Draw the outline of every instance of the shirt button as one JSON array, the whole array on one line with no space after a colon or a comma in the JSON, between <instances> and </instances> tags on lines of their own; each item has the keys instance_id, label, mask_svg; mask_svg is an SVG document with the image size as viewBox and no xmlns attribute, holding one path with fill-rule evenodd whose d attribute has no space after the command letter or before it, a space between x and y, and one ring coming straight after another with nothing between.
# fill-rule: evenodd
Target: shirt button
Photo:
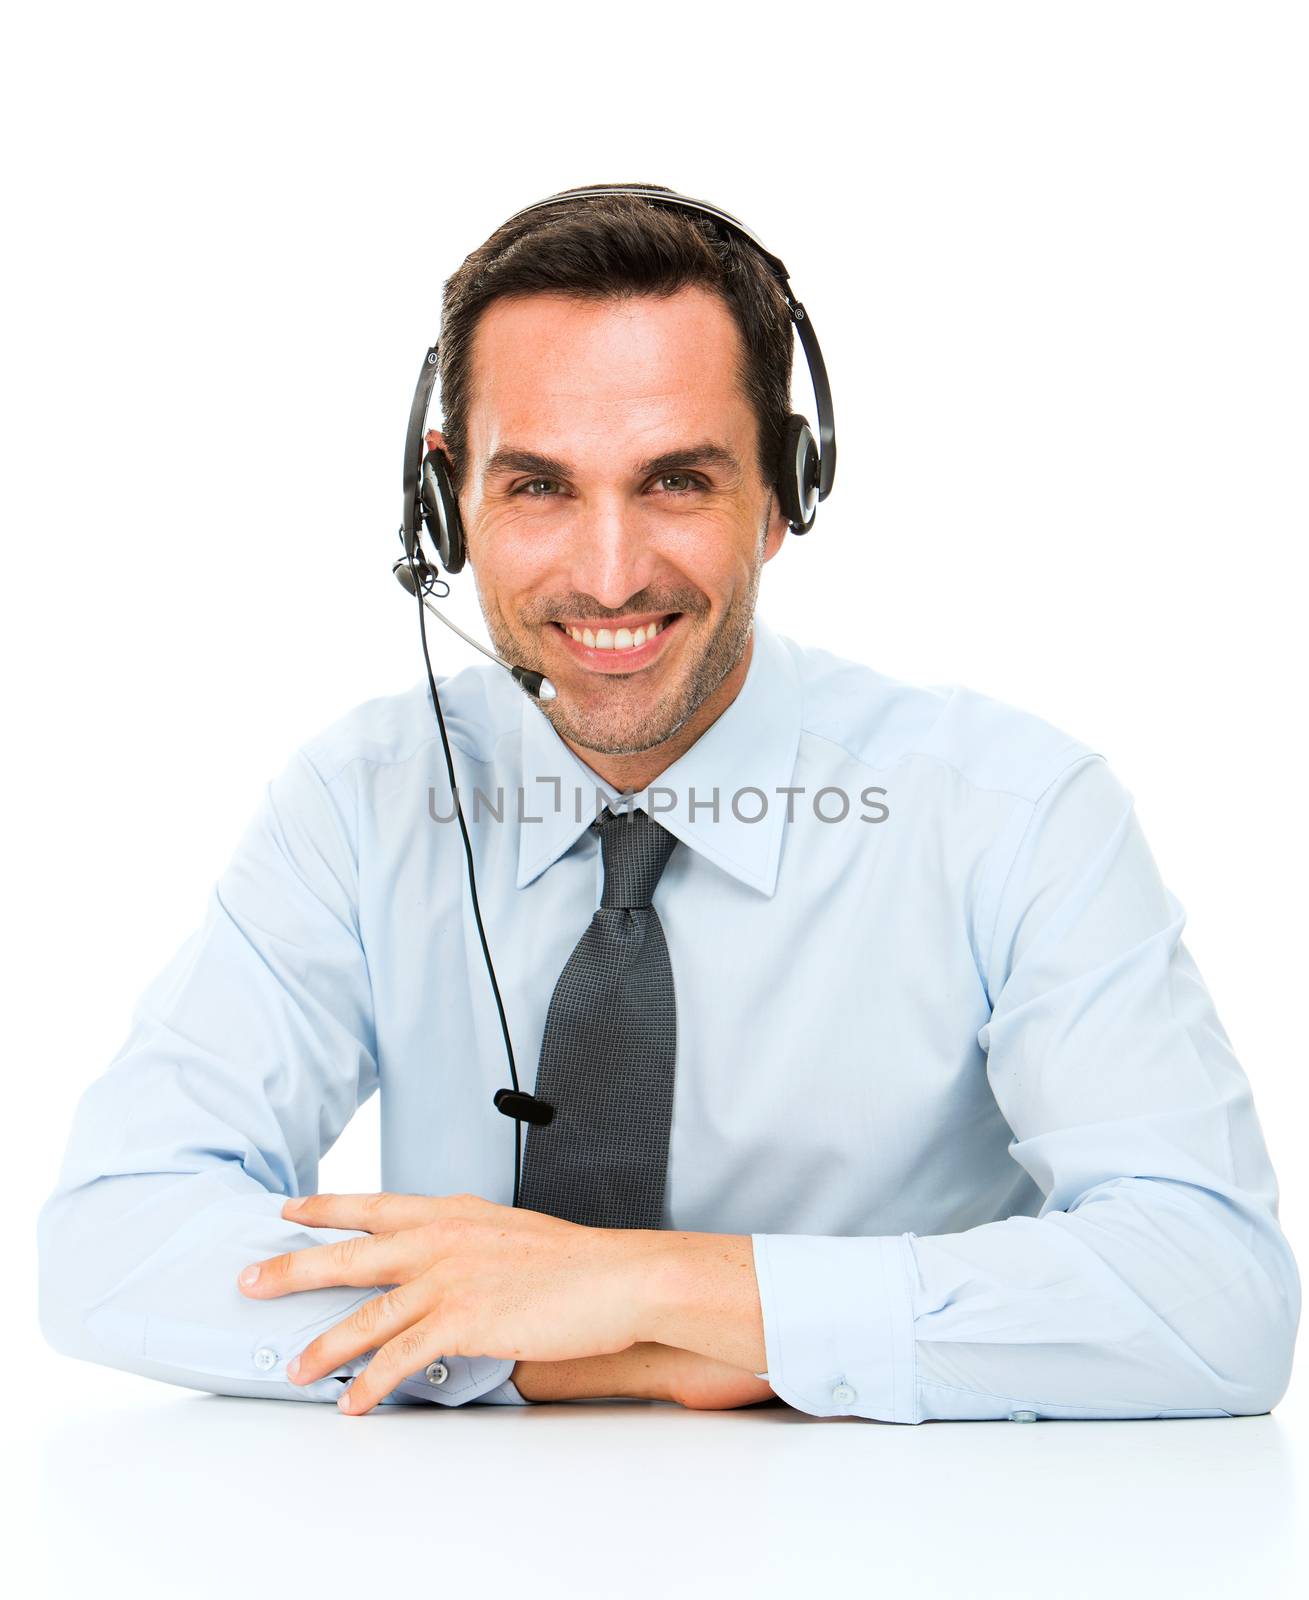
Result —
<instances>
[{"instance_id":1,"label":"shirt button","mask_svg":"<svg viewBox=\"0 0 1309 1600\"><path fill-rule=\"evenodd\" d=\"M1038 1416L1035 1411L1027 1410L1018 1410L1010 1413L1009 1418L1010 1422L1025 1423L1032 1423L1038 1420Z\"/></svg>"},{"instance_id":2,"label":"shirt button","mask_svg":"<svg viewBox=\"0 0 1309 1600\"><path fill-rule=\"evenodd\" d=\"M448 1369L443 1361L438 1360L425 1368L425 1377L430 1384L437 1385L445 1382L448 1376Z\"/></svg>"},{"instance_id":3,"label":"shirt button","mask_svg":"<svg viewBox=\"0 0 1309 1600\"><path fill-rule=\"evenodd\" d=\"M840 1383L832 1390L832 1398L835 1403L842 1406L852 1405L856 1398L856 1391L846 1383Z\"/></svg>"},{"instance_id":4,"label":"shirt button","mask_svg":"<svg viewBox=\"0 0 1309 1600\"><path fill-rule=\"evenodd\" d=\"M254 1358L255 1366L261 1370L268 1370L275 1366L278 1358L276 1353L272 1348L262 1347L255 1352Z\"/></svg>"}]
</instances>

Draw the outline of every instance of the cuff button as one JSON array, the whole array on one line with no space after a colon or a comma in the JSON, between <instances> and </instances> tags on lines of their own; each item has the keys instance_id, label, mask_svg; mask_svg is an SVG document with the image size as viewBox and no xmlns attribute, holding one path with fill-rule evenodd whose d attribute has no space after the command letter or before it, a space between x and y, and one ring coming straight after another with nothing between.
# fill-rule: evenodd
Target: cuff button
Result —
<instances>
[{"instance_id":1,"label":"cuff button","mask_svg":"<svg viewBox=\"0 0 1309 1600\"><path fill-rule=\"evenodd\" d=\"M268 1371L276 1365L278 1357L275 1351L267 1347L260 1347L254 1354L254 1363L258 1369Z\"/></svg>"},{"instance_id":2,"label":"cuff button","mask_svg":"<svg viewBox=\"0 0 1309 1600\"><path fill-rule=\"evenodd\" d=\"M841 1406L850 1406L857 1398L855 1389L845 1383L840 1383L832 1391L832 1398L835 1403Z\"/></svg>"},{"instance_id":3,"label":"cuff button","mask_svg":"<svg viewBox=\"0 0 1309 1600\"><path fill-rule=\"evenodd\" d=\"M430 1384L437 1385L444 1383L448 1377L449 1373L447 1366L443 1361L439 1360L425 1367L425 1378Z\"/></svg>"}]
</instances>

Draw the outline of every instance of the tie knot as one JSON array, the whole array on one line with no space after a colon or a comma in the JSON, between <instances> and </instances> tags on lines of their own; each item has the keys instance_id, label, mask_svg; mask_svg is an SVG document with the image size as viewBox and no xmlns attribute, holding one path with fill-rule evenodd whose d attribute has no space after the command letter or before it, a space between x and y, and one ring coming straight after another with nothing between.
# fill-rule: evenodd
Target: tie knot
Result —
<instances>
[{"instance_id":1,"label":"tie knot","mask_svg":"<svg viewBox=\"0 0 1309 1600\"><path fill-rule=\"evenodd\" d=\"M634 909L651 907L653 892L678 840L645 811L638 809L616 814L606 808L591 828L600 838L604 871L604 884L601 902L602 909Z\"/></svg>"}]
</instances>

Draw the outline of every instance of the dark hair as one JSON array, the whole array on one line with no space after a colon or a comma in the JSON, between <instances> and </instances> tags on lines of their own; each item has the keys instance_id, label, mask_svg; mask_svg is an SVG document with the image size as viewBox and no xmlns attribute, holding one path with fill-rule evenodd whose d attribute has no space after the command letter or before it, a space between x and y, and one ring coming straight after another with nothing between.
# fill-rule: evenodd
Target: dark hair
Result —
<instances>
[{"instance_id":1,"label":"dark hair","mask_svg":"<svg viewBox=\"0 0 1309 1600\"><path fill-rule=\"evenodd\" d=\"M722 297L741 334L746 355L740 384L758 419L758 460L765 484L774 484L786 421L791 411L792 325L785 297L775 276L754 249L708 216L676 210L637 196L600 196L563 201L501 225L444 283L439 356L444 432L456 494L464 485L473 334L481 314L495 298L551 291L596 301L644 294L667 296L689 285L702 285ZM613 184L584 188L650 188L673 194L664 184Z\"/></svg>"}]
</instances>

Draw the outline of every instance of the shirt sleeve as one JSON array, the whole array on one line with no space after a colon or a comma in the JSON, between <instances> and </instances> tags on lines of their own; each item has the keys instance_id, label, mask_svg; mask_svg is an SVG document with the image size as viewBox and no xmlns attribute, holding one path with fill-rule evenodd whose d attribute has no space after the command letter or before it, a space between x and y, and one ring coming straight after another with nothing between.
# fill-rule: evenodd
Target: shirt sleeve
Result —
<instances>
[{"instance_id":1,"label":"shirt sleeve","mask_svg":"<svg viewBox=\"0 0 1309 1600\"><path fill-rule=\"evenodd\" d=\"M1300 1275L1278 1221L1278 1189L1247 1081L1181 935L1186 913L1160 877L1127 793L1099 755L1087 754L1065 767L1038 799L1005 869L984 973L992 1014L978 1035L992 1092L1014 1136L1008 1148L1045 1196L1038 1216L1014 1216L952 1234L851 1237L752 1234L765 1328L768 1383L786 1403L814 1415L844 1414L904 1423L944 1419L1179 1417L1259 1414L1271 1410L1287 1389L1300 1313Z\"/></svg>"},{"instance_id":2,"label":"shirt sleeve","mask_svg":"<svg viewBox=\"0 0 1309 1600\"><path fill-rule=\"evenodd\" d=\"M374 1353L365 1353L310 1385L292 1384L285 1367L308 1343L385 1289L331 1286L259 1301L240 1293L236 1274L250 1262L364 1232L309 1227L279 1215L288 1196L316 1193L319 1160L379 1084L371 989L357 918L357 871L349 801L327 785L302 749L270 785L208 901L203 923L149 985L134 1010L127 1039L104 1074L85 1091L77 1106L58 1181L38 1214L39 1318L46 1342L63 1354L195 1389L231 1395L331 1402ZM450 1355L406 1378L385 1401L465 1404L504 1386L514 1361Z\"/></svg>"}]
</instances>

